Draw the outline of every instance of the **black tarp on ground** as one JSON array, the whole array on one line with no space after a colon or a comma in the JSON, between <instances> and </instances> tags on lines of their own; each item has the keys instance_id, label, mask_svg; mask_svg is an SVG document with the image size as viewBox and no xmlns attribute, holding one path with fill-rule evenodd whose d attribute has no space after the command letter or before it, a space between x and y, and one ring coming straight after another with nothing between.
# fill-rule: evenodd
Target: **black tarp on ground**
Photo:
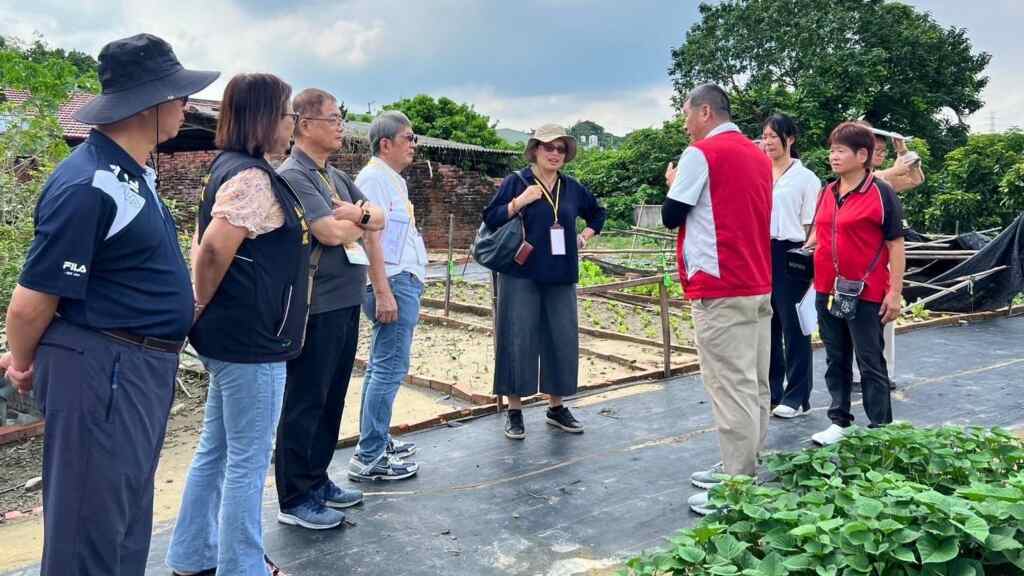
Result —
<instances>
[{"instance_id":1,"label":"black tarp on ground","mask_svg":"<svg viewBox=\"0 0 1024 576\"><path fill-rule=\"evenodd\" d=\"M924 266L920 272L906 276L910 280L951 288L967 276L982 273L1005 264L1006 269L978 280L954 293L945 295L926 304L928 310L965 313L997 309L1008 305L1014 296L1024 291L1024 213L992 240L987 242L987 237L977 233L963 234L950 241L949 245L935 248L939 250L980 250L977 254L966 260L958 263L954 260L936 260ZM933 289L907 286L904 291L904 298L911 303L936 293ZM927 261L927 257L915 259L912 251L908 251L908 269ZM907 236L907 241L928 242L928 238L915 232Z\"/></svg>"},{"instance_id":2,"label":"black tarp on ground","mask_svg":"<svg viewBox=\"0 0 1024 576\"><path fill-rule=\"evenodd\" d=\"M688 474L719 459L717 435L699 376L691 376L619 390L603 400L597 396L570 402L588 429L584 435L570 436L545 426L543 406L525 409L528 438L520 443L503 438L501 417L487 416L455 428L441 428L410 435L421 449L415 458L424 466L418 478L402 482L361 485L369 493L364 504L345 511L354 524L343 529L313 532L276 523L276 495L272 488L265 491L264 525L266 549L291 576L437 576L535 576L577 576L609 573L601 570L643 550L667 545L664 538L697 520L686 508L686 498L698 491L689 484ZM893 408L895 417L919 425L1020 425L1024 420L1024 319L1011 318L969 325L926 329L898 336L897 389ZM813 412L791 421L772 420L768 441L770 449L795 450L808 446L808 437L829 424L825 414L829 399L823 383L824 352L819 350L814 357ZM156 525L147 576L167 576L163 561L173 523ZM337 451L330 473L342 483L351 448ZM10 576L38 576L38 566L10 572ZM860 424L862 409L854 408ZM951 356L961 359L951 368Z\"/></svg>"}]
</instances>

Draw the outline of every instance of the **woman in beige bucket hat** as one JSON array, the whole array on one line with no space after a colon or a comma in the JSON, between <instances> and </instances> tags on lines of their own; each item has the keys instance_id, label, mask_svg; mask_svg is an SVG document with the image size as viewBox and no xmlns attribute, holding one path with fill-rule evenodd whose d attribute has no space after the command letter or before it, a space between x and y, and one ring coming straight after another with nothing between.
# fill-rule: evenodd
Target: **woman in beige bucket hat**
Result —
<instances>
[{"instance_id":1,"label":"woman in beige bucket hat","mask_svg":"<svg viewBox=\"0 0 1024 576\"><path fill-rule=\"evenodd\" d=\"M531 166L505 178L498 192L484 212L485 224L493 231L515 217L523 217L526 241L534 248L525 261L498 275L497 336L494 394L509 396L509 409L505 429L506 436L513 439L526 438L520 398L541 392L548 395L547 423L566 432L581 433L584 427L562 403L562 398L576 393L578 381L578 322L575 286L578 281L578 251L584 247L589 239L601 231L606 215L594 196L577 180L560 172L564 165L576 156L576 141L560 126L548 124L537 129L527 143L525 154ZM577 218L583 218L587 226L577 235Z\"/></svg>"}]
</instances>

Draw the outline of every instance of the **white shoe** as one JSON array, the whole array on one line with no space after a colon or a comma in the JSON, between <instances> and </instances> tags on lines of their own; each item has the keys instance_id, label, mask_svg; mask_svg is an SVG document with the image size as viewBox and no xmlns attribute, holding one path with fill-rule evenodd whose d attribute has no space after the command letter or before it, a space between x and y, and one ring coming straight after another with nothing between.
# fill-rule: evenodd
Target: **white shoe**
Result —
<instances>
[{"instance_id":1,"label":"white shoe","mask_svg":"<svg viewBox=\"0 0 1024 576\"><path fill-rule=\"evenodd\" d=\"M700 492L688 498L688 505L693 512L701 516L706 516L716 511L716 508L709 504L709 492Z\"/></svg>"},{"instance_id":2,"label":"white shoe","mask_svg":"<svg viewBox=\"0 0 1024 576\"><path fill-rule=\"evenodd\" d=\"M847 429L834 424L833 423L830 427L823 431L812 435L811 440L816 444L823 446L827 446L832 445L840 441L845 435Z\"/></svg>"},{"instance_id":3,"label":"white shoe","mask_svg":"<svg viewBox=\"0 0 1024 576\"><path fill-rule=\"evenodd\" d=\"M772 412L773 415L779 418L786 419L794 418L805 413L802 409L800 410L791 407L784 404L779 404Z\"/></svg>"}]
</instances>

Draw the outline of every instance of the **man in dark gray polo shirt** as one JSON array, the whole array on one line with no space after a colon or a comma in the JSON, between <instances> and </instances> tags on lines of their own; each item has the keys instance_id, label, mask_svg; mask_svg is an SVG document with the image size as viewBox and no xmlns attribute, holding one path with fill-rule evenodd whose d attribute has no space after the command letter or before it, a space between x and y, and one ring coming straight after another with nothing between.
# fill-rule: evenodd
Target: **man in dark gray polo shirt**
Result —
<instances>
[{"instance_id":1,"label":"man in dark gray polo shirt","mask_svg":"<svg viewBox=\"0 0 1024 576\"><path fill-rule=\"evenodd\" d=\"M328 529L342 524L345 515L336 509L358 504L362 499L361 491L337 487L326 474L337 442L344 405L358 341L360 308L365 294L368 260L361 244L362 230L383 228L384 211L369 204L348 175L327 164L327 158L342 146L343 120L336 98L322 90L306 89L293 99L294 111L299 115L292 154L277 170L299 196L314 239L311 262L319 257L303 351L299 357L288 362L286 388L278 431L275 470L280 509L278 522L313 529Z\"/></svg>"}]
</instances>

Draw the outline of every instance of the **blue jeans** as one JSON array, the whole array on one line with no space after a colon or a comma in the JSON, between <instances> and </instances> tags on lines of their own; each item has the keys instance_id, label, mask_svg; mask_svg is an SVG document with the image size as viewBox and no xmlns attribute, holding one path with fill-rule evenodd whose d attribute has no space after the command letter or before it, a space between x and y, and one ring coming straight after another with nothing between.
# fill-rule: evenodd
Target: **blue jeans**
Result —
<instances>
[{"instance_id":1,"label":"blue jeans","mask_svg":"<svg viewBox=\"0 0 1024 576\"><path fill-rule=\"evenodd\" d=\"M263 490L270 462L273 440L281 409L286 378L286 363L240 364L202 358L211 375L202 434L188 473L182 504L166 559L167 565L178 572L194 572L216 567L218 575L265 576L268 572L264 559L261 520Z\"/></svg>"},{"instance_id":2,"label":"blue jeans","mask_svg":"<svg viewBox=\"0 0 1024 576\"><path fill-rule=\"evenodd\" d=\"M360 438L357 450L357 457L365 463L376 461L384 452L389 436L393 403L399 388L409 369L411 348L414 330L418 320L423 284L411 273L404 272L389 278L389 284L398 306L398 319L392 323L382 324L375 319L376 299L370 287L362 310L372 322L372 337L370 355L364 381L360 423Z\"/></svg>"}]
</instances>

